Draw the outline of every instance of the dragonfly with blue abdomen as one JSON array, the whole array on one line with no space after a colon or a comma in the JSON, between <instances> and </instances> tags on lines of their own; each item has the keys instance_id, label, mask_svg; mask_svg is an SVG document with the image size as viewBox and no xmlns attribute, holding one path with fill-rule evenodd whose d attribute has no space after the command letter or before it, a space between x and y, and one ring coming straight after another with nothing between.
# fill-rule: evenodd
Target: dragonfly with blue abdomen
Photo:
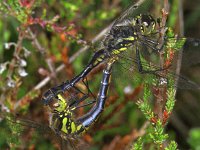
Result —
<instances>
[{"instance_id":1,"label":"dragonfly with blue abdomen","mask_svg":"<svg viewBox=\"0 0 200 150\"><path fill-rule=\"evenodd\" d=\"M137 5L133 5L124 13L129 15L124 15L115 21L106 35L101 45L94 54L88 64L82 72L71 80L54 87L50 89L45 93L44 92L43 100L45 104L50 106L52 102L61 101L59 100L65 101L66 98L62 98L62 93L64 93L72 88L76 89L76 84L87 77L90 72L101 63L107 63L111 60L117 61L113 64L113 68L121 72L120 76L129 72L129 77L134 80L135 75L135 71L137 71L141 74L146 76L151 75L158 77L160 82L159 84L164 84L169 82L167 81L172 79L176 80L180 80L176 87L181 88L194 88L198 89L199 85L190 81L187 78L177 74L173 69L175 62L173 62L175 57L178 53L181 48L187 53L187 47L192 48L199 48L200 40L183 38L177 38L175 35L171 36L171 32L169 29L164 36L162 45L159 44L160 38L160 25L152 15L147 14L133 13L139 9ZM104 103L106 95L104 93L103 97L100 93L100 99L97 99L97 103L91 110L91 111L79 119L75 121L70 120L69 126L69 132L67 128L63 128L68 132L64 132L64 134L75 135L79 135L85 131L91 124L95 122L99 115L101 114L103 105L98 105ZM99 91L105 91L105 88L108 88L108 85L100 85L103 89ZM63 121L65 125L69 120L66 116ZM162 54L163 62L161 65L160 61L160 54ZM78 103L79 99L73 101L76 105ZM71 114L66 113L71 119ZM60 133L56 126L57 133ZM80 125L76 123L80 121ZM59 116L54 117L59 119Z\"/></svg>"},{"instance_id":2,"label":"dragonfly with blue abdomen","mask_svg":"<svg viewBox=\"0 0 200 150\"><path fill-rule=\"evenodd\" d=\"M37 129L43 130L47 132L51 132L51 130L54 131L55 135L61 137L61 141L63 140L68 142L70 144L66 144L69 146L71 145L73 149L77 149L75 145L74 146L73 141L77 141L82 134L91 127L98 118L102 113L104 109L110 80L112 65L115 61L116 60L112 60L108 62L107 66L104 70L102 79L98 95L96 101L95 105L85 114L81 115L83 116L76 117L76 110L79 110L78 109L94 103L94 101L86 102L85 102L89 97L90 90L88 93L84 93L79 89L74 87L74 86L67 90L72 90L70 91L66 91L65 93L59 94L46 104L49 110L49 125L47 126L42 125L30 120L25 119L21 119L18 117L11 117L9 113L0 116L2 118L7 118L5 119L9 122L8 124L20 125ZM82 150L85 147L81 147ZM89 89L89 87L85 88Z\"/></svg>"},{"instance_id":3,"label":"dragonfly with blue abdomen","mask_svg":"<svg viewBox=\"0 0 200 150\"><path fill-rule=\"evenodd\" d=\"M115 20L100 45L94 53L91 59L88 64L82 72L76 76L69 82L62 83L61 85L54 87L50 89L44 94L43 99L44 102L47 103L54 97L66 90L74 86L78 82L83 79L97 66L102 63L107 63L111 58L118 61L114 64L120 67L119 71L125 73L130 72L129 78L134 79L135 70L136 71L144 75L144 74L149 75L148 74L157 76L166 81L170 78L175 78L173 79L179 81L176 87L180 88L193 89L199 89L200 87L199 85L185 77L176 73L174 69L176 65L176 63L172 61L174 59L169 58L169 54L165 53L164 60L172 62L168 65L160 63L160 54L166 52L167 49L173 50L176 54L174 55L178 55L180 49L183 48L186 53L188 49L195 49L193 48L200 49L200 40L196 39L184 38L178 38L175 36L163 35L164 42L160 43L160 38L161 27L159 21L151 15L146 13L142 10L143 6L150 5L151 0L141 0L138 4L134 4L129 7L119 18ZM117 67L112 67L116 70ZM166 76L166 70L168 71ZM197 49L197 54L199 51ZM195 61L192 62L196 63Z\"/></svg>"}]
</instances>

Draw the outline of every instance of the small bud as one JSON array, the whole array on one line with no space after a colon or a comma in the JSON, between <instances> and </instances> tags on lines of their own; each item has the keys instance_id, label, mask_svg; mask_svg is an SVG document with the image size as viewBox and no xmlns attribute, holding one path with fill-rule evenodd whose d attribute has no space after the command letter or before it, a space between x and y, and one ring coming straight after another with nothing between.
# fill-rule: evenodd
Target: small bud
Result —
<instances>
[{"instance_id":1,"label":"small bud","mask_svg":"<svg viewBox=\"0 0 200 150\"><path fill-rule=\"evenodd\" d=\"M10 45L7 43L4 44L5 49L10 49Z\"/></svg>"},{"instance_id":2,"label":"small bud","mask_svg":"<svg viewBox=\"0 0 200 150\"><path fill-rule=\"evenodd\" d=\"M22 77L24 77L28 75L28 74L25 70L25 69L20 67L19 69L18 67L18 74Z\"/></svg>"},{"instance_id":3,"label":"small bud","mask_svg":"<svg viewBox=\"0 0 200 150\"><path fill-rule=\"evenodd\" d=\"M10 111L10 110L7 106L3 105L1 105L1 109L6 112L9 113Z\"/></svg>"},{"instance_id":4,"label":"small bud","mask_svg":"<svg viewBox=\"0 0 200 150\"><path fill-rule=\"evenodd\" d=\"M23 48L24 52L24 57L26 58L32 53L30 51L25 48Z\"/></svg>"},{"instance_id":5,"label":"small bud","mask_svg":"<svg viewBox=\"0 0 200 150\"><path fill-rule=\"evenodd\" d=\"M27 62L23 59L21 59L19 60L19 64L22 68L23 67L27 66Z\"/></svg>"},{"instance_id":6,"label":"small bud","mask_svg":"<svg viewBox=\"0 0 200 150\"><path fill-rule=\"evenodd\" d=\"M6 65L4 64L0 64L0 74L2 74L6 69Z\"/></svg>"},{"instance_id":7,"label":"small bud","mask_svg":"<svg viewBox=\"0 0 200 150\"><path fill-rule=\"evenodd\" d=\"M2 74L6 69L9 62L5 62L5 63L0 64L0 74Z\"/></svg>"},{"instance_id":8,"label":"small bud","mask_svg":"<svg viewBox=\"0 0 200 150\"><path fill-rule=\"evenodd\" d=\"M14 80L10 79L7 81L8 88L9 87L14 88L16 84Z\"/></svg>"}]
</instances>

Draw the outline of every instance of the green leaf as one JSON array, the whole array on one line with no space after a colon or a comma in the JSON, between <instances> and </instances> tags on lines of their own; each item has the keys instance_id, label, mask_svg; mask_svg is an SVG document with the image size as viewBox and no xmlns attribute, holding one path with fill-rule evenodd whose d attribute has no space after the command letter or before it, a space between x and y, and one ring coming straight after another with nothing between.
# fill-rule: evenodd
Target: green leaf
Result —
<instances>
[{"instance_id":1,"label":"green leaf","mask_svg":"<svg viewBox=\"0 0 200 150\"><path fill-rule=\"evenodd\" d=\"M143 150L143 141L141 137L134 143L134 144L131 149L132 150Z\"/></svg>"},{"instance_id":2,"label":"green leaf","mask_svg":"<svg viewBox=\"0 0 200 150\"><path fill-rule=\"evenodd\" d=\"M175 141L171 141L169 145L164 149L166 150L177 150L177 143Z\"/></svg>"}]
</instances>

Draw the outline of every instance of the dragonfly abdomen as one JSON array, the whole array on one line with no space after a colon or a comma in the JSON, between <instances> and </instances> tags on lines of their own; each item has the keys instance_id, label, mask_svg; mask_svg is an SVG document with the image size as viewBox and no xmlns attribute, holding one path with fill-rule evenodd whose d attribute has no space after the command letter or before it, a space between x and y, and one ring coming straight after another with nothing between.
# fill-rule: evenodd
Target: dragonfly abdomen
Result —
<instances>
[{"instance_id":1,"label":"dragonfly abdomen","mask_svg":"<svg viewBox=\"0 0 200 150\"><path fill-rule=\"evenodd\" d=\"M78 122L84 126L86 128L90 127L98 118L101 114L103 110L105 105L105 101L107 97L107 94L110 80L111 72L112 67L110 63L108 63L107 67L104 71L103 76L101 83L100 89L98 94L97 101L96 105L92 108L90 112L89 112L83 116L77 119L77 123Z\"/></svg>"}]
</instances>

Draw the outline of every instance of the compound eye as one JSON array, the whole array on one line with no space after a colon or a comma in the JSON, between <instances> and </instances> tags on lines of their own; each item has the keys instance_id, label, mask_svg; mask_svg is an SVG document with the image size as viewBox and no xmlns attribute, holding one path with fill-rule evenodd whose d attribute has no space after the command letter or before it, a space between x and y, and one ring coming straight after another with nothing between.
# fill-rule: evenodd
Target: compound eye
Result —
<instances>
[{"instance_id":1,"label":"compound eye","mask_svg":"<svg viewBox=\"0 0 200 150\"><path fill-rule=\"evenodd\" d=\"M143 22L143 24L146 28L147 27L150 25L146 22Z\"/></svg>"},{"instance_id":2,"label":"compound eye","mask_svg":"<svg viewBox=\"0 0 200 150\"><path fill-rule=\"evenodd\" d=\"M56 108L60 106L60 104L58 103L54 103L53 106L54 107Z\"/></svg>"},{"instance_id":3,"label":"compound eye","mask_svg":"<svg viewBox=\"0 0 200 150\"><path fill-rule=\"evenodd\" d=\"M52 110L60 106L59 101L59 99L54 98L53 97L49 103L48 102L48 107Z\"/></svg>"},{"instance_id":4,"label":"compound eye","mask_svg":"<svg viewBox=\"0 0 200 150\"><path fill-rule=\"evenodd\" d=\"M49 90L45 92L42 98L42 100L45 105L49 105L49 101L50 103L53 97L54 97L54 93L50 90Z\"/></svg>"}]
</instances>

